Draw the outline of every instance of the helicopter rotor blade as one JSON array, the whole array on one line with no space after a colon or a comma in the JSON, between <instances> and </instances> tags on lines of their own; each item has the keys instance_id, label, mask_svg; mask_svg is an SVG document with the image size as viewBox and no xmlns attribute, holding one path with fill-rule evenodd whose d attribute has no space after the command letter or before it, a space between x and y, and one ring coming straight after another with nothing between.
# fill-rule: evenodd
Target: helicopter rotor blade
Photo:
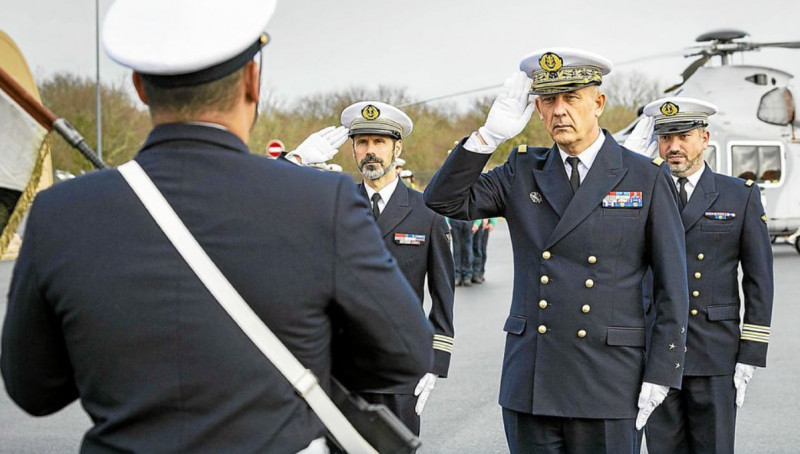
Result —
<instances>
[{"instance_id":1,"label":"helicopter rotor blade","mask_svg":"<svg viewBox=\"0 0 800 454\"><path fill-rule=\"evenodd\" d=\"M760 43L751 43L756 47L775 47L793 49L800 49L800 41L791 41L789 42L782 42Z\"/></svg>"},{"instance_id":2,"label":"helicopter rotor blade","mask_svg":"<svg viewBox=\"0 0 800 454\"><path fill-rule=\"evenodd\" d=\"M681 86L701 67L711 58L713 54L705 54L698 59L694 61L684 70L682 74L683 80L679 83L670 87L665 90L665 94L671 92L675 90Z\"/></svg>"}]
</instances>

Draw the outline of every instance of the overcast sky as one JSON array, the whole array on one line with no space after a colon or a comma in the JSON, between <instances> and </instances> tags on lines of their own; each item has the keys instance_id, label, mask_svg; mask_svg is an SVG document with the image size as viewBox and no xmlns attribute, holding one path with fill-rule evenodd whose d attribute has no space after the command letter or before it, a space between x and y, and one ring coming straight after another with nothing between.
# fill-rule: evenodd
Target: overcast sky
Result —
<instances>
[{"instance_id":1,"label":"overcast sky","mask_svg":"<svg viewBox=\"0 0 800 454\"><path fill-rule=\"evenodd\" d=\"M291 102L303 96L356 86L375 88L379 85L405 87L415 100L499 84L517 67L521 56L545 46L573 46L602 54L616 63L679 50L695 44L696 36L718 28L736 28L749 32L751 41L762 42L800 40L800 0L657 0L553 0L549 1L459 0L407 0L390 2L378 0L279 0L277 10L267 30L273 38L264 55L264 81L284 102ZM95 0L0 0L0 28L14 39L23 52L37 80L64 71L95 77ZM676 56L616 67L617 72L638 70L658 80L664 87L676 81L690 60ZM773 49L736 55L733 61L774 66L794 74L800 74L800 50ZM127 84L129 72L103 56L101 60L101 79ZM99 0L101 18L112 0Z\"/></svg>"}]
</instances>

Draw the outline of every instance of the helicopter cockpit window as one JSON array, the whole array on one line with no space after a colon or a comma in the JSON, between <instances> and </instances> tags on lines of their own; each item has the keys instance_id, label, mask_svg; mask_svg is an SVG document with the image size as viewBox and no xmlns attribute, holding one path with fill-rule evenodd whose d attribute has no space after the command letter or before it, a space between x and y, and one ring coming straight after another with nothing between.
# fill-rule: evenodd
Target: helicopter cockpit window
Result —
<instances>
[{"instance_id":1,"label":"helicopter cockpit window","mask_svg":"<svg viewBox=\"0 0 800 454\"><path fill-rule=\"evenodd\" d=\"M777 145L751 145L731 145L732 171L732 175L745 179L750 179L760 183L775 184L781 181L783 163L781 153L781 146Z\"/></svg>"},{"instance_id":2,"label":"helicopter cockpit window","mask_svg":"<svg viewBox=\"0 0 800 454\"><path fill-rule=\"evenodd\" d=\"M788 89L783 87L771 90L761 97L757 113L757 117L764 122L781 126L790 124L794 120L795 114L795 107L792 94Z\"/></svg>"},{"instance_id":3,"label":"helicopter cockpit window","mask_svg":"<svg viewBox=\"0 0 800 454\"><path fill-rule=\"evenodd\" d=\"M716 144L710 143L704 152L704 160L711 170L715 172L717 171L717 148Z\"/></svg>"}]
</instances>

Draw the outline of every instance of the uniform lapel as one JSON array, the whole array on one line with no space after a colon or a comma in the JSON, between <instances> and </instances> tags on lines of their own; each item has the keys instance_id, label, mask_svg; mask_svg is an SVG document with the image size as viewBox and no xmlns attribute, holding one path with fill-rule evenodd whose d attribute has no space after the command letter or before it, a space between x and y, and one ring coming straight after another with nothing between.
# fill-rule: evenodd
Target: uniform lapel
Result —
<instances>
[{"instance_id":1,"label":"uniform lapel","mask_svg":"<svg viewBox=\"0 0 800 454\"><path fill-rule=\"evenodd\" d=\"M716 190L715 182L713 172L706 166L691 197L681 213L681 217L686 232L696 223L716 200L719 194Z\"/></svg>"},{"instance_id":2,"label":"uniform lapel","mask_svg":"<svg viewBox=\"0 0 800 454\"><path fill-rule=\"evenodd\" d=\"M378 218L377 223L383 237L389 234L412 210L409 204L409 190L402 182L398 182L395 190L380 216Z\"/></svg>"},{"instance_id":3,"label":"uniform lapel","mask_svg":"<svg viewBox=\"0 0 800 454\"><path fill-rule=\"evenodd\" d=\"M369 198L364 185L363 180L362 182L357 184L357 189L358 193L362 195L366 201L367 200L369 203ZM371 201L370 204L371 206Z\"/></svg>"},{"instance_id":4,"label":"uniform lapel","mask_svg":"<svg viewBox=\"0 0 800 454\"><path fill-rule=\"evenodd\" d=\"M556 226L547 243L547 249L560 240L576 227L594 211L601 203L606 194L616 186L627 173L627 169L622 167L621 147L606 132L606 139L586 177L567 207L560 221ZM563 174L566 175L565 170L561 169Z\"/></svg>"},{"instance_id":5,"label":"uniform lapel","mask_svg":"<svg viewBox=\"0 0 800 454\"><path fill-rule=\"evenodd\" d=\"M556 144L548 151L548 156L542 169L532 169L533 177L537 187L542 193L543 197L551 206L560 218L569 204L572 197L572 191L562 162Z\"/></svg>"}]
</instances>

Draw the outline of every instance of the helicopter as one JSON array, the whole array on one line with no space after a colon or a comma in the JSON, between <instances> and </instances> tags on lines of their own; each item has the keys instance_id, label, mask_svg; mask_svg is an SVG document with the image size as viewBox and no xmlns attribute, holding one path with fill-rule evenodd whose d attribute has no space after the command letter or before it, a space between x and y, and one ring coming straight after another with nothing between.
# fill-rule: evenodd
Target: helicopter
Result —
<instances>
[{"instance_id":1,"label":"helicopter","mask_svg":"<svg viewBox=\"0 0 800 454\"><path fill-rule=\"evenodd\" d=\"M699 56L681 73L683 80L664 91L671 95L701 99L715 104L719 110L707 127L712 136L704 156L707 166L719 173L755 181L761 189L762 204L765 208L769 233L773 243L779 238L788 239L800 254L800 242L796 239L800 231L800 138L796 131L800 126L792 90L793 75L779 69L761 66L732 64L731 56L736 53L757 51L763 48L800 49L800 41L760 43L741 40L750 35L742 30L722 29L705 33L695 38L699 45L688 48L685 57ZM622 143L642 117L640 111L640 116L613 136ZM719 57L719 66L706 65L713 57Z\"/></svg>"}]
</instances>

